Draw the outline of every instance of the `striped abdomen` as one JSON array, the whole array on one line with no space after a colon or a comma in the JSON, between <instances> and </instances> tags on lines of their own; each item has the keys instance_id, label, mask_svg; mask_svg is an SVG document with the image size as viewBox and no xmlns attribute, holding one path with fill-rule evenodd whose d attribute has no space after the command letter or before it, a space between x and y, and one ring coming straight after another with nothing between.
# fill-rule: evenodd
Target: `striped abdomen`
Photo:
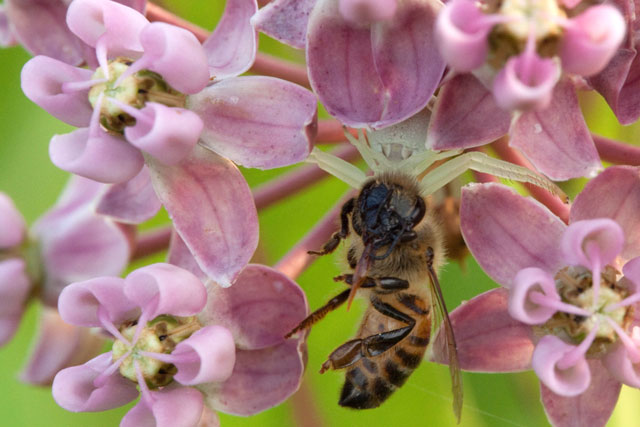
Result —
<instances>
[{"instance_id":1,"label":"striped abdomen","mask_svg":"<svg viewBox=\"0 0 640 427\"><path fill-rule=\"evenodd\" d=\"M402 311L416 320L415 326L409 334L399 342L382 354L372 357L363 357L346 369L345 380L340 397L339 405L359 409L377 408L399 387L403 385L411 373L415 370L422 360L430 338L431 321L428 306L425 301L412 295L400 294L394 304L395 308ZM397 328L401 324L397 321L384 316L370 307L366 314L358 336L362 338Z\"/></svg>"}]
</instances>

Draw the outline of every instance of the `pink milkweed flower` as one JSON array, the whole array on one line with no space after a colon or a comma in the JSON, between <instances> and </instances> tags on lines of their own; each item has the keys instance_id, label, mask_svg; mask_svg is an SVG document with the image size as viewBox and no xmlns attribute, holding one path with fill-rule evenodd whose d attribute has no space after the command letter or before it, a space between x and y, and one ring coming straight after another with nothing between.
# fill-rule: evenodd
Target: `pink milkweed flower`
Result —
<instances>
[{"instance_id":1,"label":"pink milkweed flower","mask_svg":"<svg viewBox=\"0 0 640 427\"><path fill-rule=\"evenodd\" d=\"M196 426L202 416L216 417L210 412L215 409L248 415L275 405L273 397L268 396L261 382L263 371L288 362L284 353L271 349L255 357L245 355L237 347L244 325L235 323L239 318L233 318L231 302L241 306L242 300L228 296L223 305L228 313L217 313L211 310L218 307L207 302L207 289L195 275L174 265L160 263L138 269L125 278L105 277L72 284L61 294L59 307L61 315L66 321L78 325L103 328L115 338L112 350L82 365L62 370L54 380L52 391L55 400L64 408L73 411L100 411L120 406L136 398L140 389L141 399L123 418L121 426L134 426L142 424ZM248 342L269 342L269 325L256 323L257 329L249 332ZM299 290L293 309L302 308L298 320L307 313L304 298ZM253 290L264 296L273 287L264 281ZM295 282L286 283L280 278L280 291L295 292ZM260 320L278 320L278 313L268 311ZM245 310L240 315L252 314L247 320L260 315L257 311ZM278 385L272 377L270 383L278 395ZM251 395L260 395L259 401L244 398ZM268 362L262 364L260 356L264 356ZM254 406L268 401L268 406ZM288 296L290 304L296 298ZM218 321L219 314L226 323Z\"/></svg>"},{"instance_id":2,"label":"pink milkweed flower","mask_svg":"<svg viewBox=\"0 0 640 427\"><path fill-rule=\"evenodd\" d=\"M568 227L539 203L521 196L499 184L472 185L463 189L461 201L461 229L468 247L483 269L505 288L487 292L464 304L451 314L461 357L461 368L473 371L506 372L533 369L540 379L542 402L553 425L604 425L613 410L622 383L638 388L635 366L639 360L639 324L634 313L639 307L640 225L637 214L640 203L640 175L636 167L610 167L585 186L573 203Z\"/></svg>"},{"instance_id":3,"label":"pink milkweed flower","mask_svg":"<svg viewBox=\"0 0 640 427\"><path fill-rule=\"evenodd\" d=\"M453 71L443 85L434 108L434 119L429 131L428 147L435 150L458 149L481 145L508 133L511 145L519 150L544 174L556 181L582 176L593 176L601 167L596 149L579 107L574 83L599 72L609 63L623 40L626 30L623 14L613 5L602 4L573 9L564 2L549 1L521 3L514 1L492 3L455 0L447 3L436 24L436 37L441 53ZM480 123L494 129L478 134L475 130Z\"/></svg>"},{"instance_id":4,"label":"pink milkweed flower","mask_svg":"<svg viewBox=\"0 0 640 427\"><path fill-rule=\"evenodd\" d=\"M18 327L27 303L37 298L45 305L41 319L40 332L31 355L22 375L24 381L36 384L48 384L61 368L87 360L100 350L102 339L84 329L66 325L59 317L55 309L60 292L71 282L105 274L119 274L127 265L131 251L128 235L124 229L109 218L97 215L93 209L97 200L104 189L104 185L79 177L73 177L54 207L46 213L28 231L22 217L8 197L0 193L0 330L0 346L10 340Z\"/></svg>"}]
</instances>

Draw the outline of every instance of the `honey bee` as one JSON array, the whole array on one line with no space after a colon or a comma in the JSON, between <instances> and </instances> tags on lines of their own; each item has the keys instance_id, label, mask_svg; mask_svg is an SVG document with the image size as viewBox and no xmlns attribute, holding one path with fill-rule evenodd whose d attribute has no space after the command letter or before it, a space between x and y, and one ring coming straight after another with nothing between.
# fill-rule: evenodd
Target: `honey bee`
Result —
<instances>
[{"instance_id":1,"label":"honey bee","mask_svg":"<svg viewBox=\"0 0 640 427\"><path fill-rule=\"evenodd\" d=\"M368 298L370 304L365 313L356 337L341 345L330 354L320 371L345 369L345 381L338 401L341 406L362 409L377 408L398 388L402 385L422 361L432 336L442 325L448 353L454 400L454 412L459 421L462 405L462 385L454 335L436 273L444 261L443 231L430 206L430 199L423 196L417 179L401 171L381 172L364 183L358 195L344 203L340 217L340 228L318 252L309 252L319 256L333 252L342 240L352 236L347 253L347 261L351 271L333 279L351 286L310 315L288 333L287 337L309 328L330 312L345 303L350 304L358 289Z\"/></svg>"}]
</instances>

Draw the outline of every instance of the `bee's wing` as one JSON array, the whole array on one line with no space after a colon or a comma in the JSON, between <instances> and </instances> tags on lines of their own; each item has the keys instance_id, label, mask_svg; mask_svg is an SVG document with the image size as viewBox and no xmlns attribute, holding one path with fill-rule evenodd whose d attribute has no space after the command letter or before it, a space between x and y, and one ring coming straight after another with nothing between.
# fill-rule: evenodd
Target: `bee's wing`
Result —
<instances>
[{"instance_id":1,"label":"bee's wing","mask_svg":"<svg viewBox=\"0 0 640 427\"><path fill-rule=\"evenodd\" d=\"M435 337L441 326L444 325L444 333L445 345L448 355L450 375L451 375L453 400L453 410L458 422L460 421L463 399L463 392L462 381L455 339L453 330L442 294L438 278L430 262L428 266L429 274L429 287L431 296L432 316L432 336Z\"/></svg>"}]
</instances>

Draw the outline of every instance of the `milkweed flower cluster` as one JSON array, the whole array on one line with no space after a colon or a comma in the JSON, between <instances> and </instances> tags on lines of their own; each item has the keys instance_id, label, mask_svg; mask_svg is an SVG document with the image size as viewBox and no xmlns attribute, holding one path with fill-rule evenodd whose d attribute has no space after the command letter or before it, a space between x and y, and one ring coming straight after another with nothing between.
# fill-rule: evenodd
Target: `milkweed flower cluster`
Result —
<instances>
[{"instance_id":1,"label":"milkweed flower cluster","mask_svg":"<svg viewBox=\"0 0 640 427\"><path fill-rule=\"evenodd\" d=\"M640 330L637 311L640 295L639 149L591 134L577 92L590 89L602 95L621 124L630 124L640 117L636 78L638 21L635 1L525 0L481 1L389 0L274 0L260 6L256 0L227 0L222 17L211 34L144 0L6 0L0 7L0 45L21 45L35 56L21 69L22 92L46 112L79 129L50 138L48 152L53 164L73 175L58 202L29 229L8 195L0 192L0 345L10 341L30 300L43 303L40 335L21 379L52 387L54 401L71 412L98 412L139 400L125 415L120 425L195 426L219 425L217 411L247 417L282 403L300 387L307 360L307 332L284 339L308 315L306 296L294 280L312 261L307 250L316 250L332 235L340 208L334 210L274 267L259 264L259 210L309 186L327 172L358 189L370 176L393 171L416 179L430 215L446 225L445 243L451 259L462 260L469 251L498 287L473 298L450 312L460 365L466 371L505 372L532 370L540 381L542 403L553 426L603 426L610 417L623 384L639 388ZM304 67L258 53L259 31L304 52ZM252 190L240 168L273 169L306 161L311 163ZM591 179L571 203L555 182L579 177ZM434 331L431 359L446 364L452 360L442 332ZM155 215L164 206L171 226L151 232L136 229ZM166 262L141 266L120 277L133 261L167 250ZM523 181L536 200L519 195L495 178ZM454 190L457 177L471 169L477 182ZM345 143L332 154L312 146L324 142ZM318 121L318 100L331 119ZM603 167L601 159L631 166ZM360 154L370 173L354 164ZM107 340L112 350L100 354Z\"/></svg>"}]
</instances>

